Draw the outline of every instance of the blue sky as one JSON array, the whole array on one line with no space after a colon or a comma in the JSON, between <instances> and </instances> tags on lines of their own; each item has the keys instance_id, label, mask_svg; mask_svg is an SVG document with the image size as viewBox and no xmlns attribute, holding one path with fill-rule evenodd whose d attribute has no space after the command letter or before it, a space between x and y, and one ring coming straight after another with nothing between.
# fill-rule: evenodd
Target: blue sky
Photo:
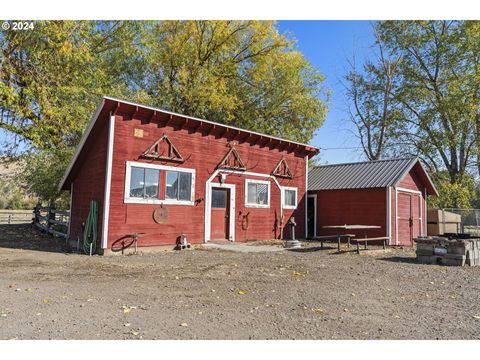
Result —
<instances>
[{"instance_id":1,"label":"blue sky","mask_svg":"<svg viewBox=\"0 0 480 360\"><path fill-rule=\"evenodd\" d=\"M374 41L370 21L278 21L278 28L281 33L288 32L297 42L297 47L311 63L315 67L326 77L325 84L326 88L331 91L331 96L328 113L325 122L310 143L322 149L319 159L323 163L332 163L364 160L358 141L350 131L354 130L348 119L347 106L347 101L344 94L344 88L339 82L348 70L347 59L355 53L358 63L367 54ZM339 148L351 148L349 149L337 149Z\"/></svg>"},{"instance_id":2,"label":"blue sky","mask_svg":"<svg viewBox=\"0 0 480 360\"><path fill-rule=\"evenodd\" d=\"M347 116L347 103L344 93L344 89L340 82L348 68L347 59L355 52L358 61L361 61L363 56L367 54L368 48L374 40L370 22L366 21L313 21L302 20L298 21L278 21L278 28L281 33L289 33L289 36L297 40L297 47L314 67L318 68L325 77L325 87L331 91L331 96L328 113L325 121L312 140L311 144L321 148L319 159L321 163L333 163L363 160L362 153L358 141L350 131L354 130ZM6 138L5 132L0 130L0 145Z\"/></svg>"}]
</instances>

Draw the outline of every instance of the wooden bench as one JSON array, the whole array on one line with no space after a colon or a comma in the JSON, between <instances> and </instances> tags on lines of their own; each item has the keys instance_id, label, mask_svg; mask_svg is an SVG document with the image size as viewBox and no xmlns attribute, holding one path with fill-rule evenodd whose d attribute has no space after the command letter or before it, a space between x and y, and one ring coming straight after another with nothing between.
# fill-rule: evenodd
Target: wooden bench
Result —
<instances>
[{"instance_id":1,"label":"wooden bench","mask_svg":"<svg viewBox=\"0 0 480 360\"><path fill-rule=\"evenodd\" d=\"M329 240L337 240L338 246L338 251L340 251L340 247L341 239L343 238L347 238L348 247L350 247L350 240L356 236L353 234L342 234L340 235L335 235L315 236L311 238L314 240L320 240L321 244L321 249L323 249L323 245L324 241Z\"/></svg>"},{"instance_id":2,"label":"wooden bench","mask_svg":"<svg viewBox=\"0 0 480 360\"><path fill-rule=\"evenodd\" d=\"M352 239L356 242L357 246L357 254L360 254L360 249L359 244L362 242L364 242L364 248L366 251L367 247L367 243L370 241L383 241L383 249L386 249L386 242L391 238L387 237L376 237L372 238L362 238Z\"/></svg>"}]
</instances>

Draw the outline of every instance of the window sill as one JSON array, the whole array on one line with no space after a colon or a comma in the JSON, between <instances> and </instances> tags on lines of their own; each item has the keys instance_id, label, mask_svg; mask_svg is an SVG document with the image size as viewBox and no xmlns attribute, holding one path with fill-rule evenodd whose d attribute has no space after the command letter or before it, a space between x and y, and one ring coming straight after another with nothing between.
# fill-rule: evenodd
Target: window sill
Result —
<instances>
[{"instance_id":1,"label":"window sill","mask_svg":"<svg viewBox=\"0 0 480 360\"><path fill-rule=\"evenodd\" d=\"M293 210L297 209L297 206L284 205L283 208L284 209L288 209Z\"/></svg>"},{"instance_id":2,"label":"window sill","mask_svg":"<svg viewBox=\"0 0 480 360\"><path fill-rule=\"evenodd\" d=\"M148 204L169 205L175 205L192 206L194 205L194 201L183 201L168 199L160 200L162 199L151 199L131 198L124 198L124 203L127 204Z\"/></svg>"},{"instance_id":3,"label":"window sill","mask_svg":"<svg viewBox=\"0 0 480 360\"><path fill-rule=\"evenodd\" d=\"M245 207L248 208L270 208L270 207L269 203L268 205L252 204L245 204Z\"/></svg>"}]
</instances>

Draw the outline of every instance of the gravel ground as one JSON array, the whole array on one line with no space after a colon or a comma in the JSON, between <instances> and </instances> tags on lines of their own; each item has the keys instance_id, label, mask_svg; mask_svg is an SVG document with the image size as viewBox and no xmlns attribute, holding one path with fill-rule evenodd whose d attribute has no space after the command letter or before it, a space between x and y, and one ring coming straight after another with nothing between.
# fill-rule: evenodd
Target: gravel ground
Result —
<instances>
[{"instance_id":1,"label":"gravel ground","mask_svg":"<svg viewBox=\"0 0 480 360\"><path fill-rule=\"evenodd\" d=\"M243 253L213 249L198 249L129 256L93 257L64 253L58 241L40 235L28 226L1 225L0 233L0 339L15 339L478 339L480 327L480 267L446 267L416 264L412 249L370 250L359 255L350 250L337 253L334 244L329 251L311 247L298 251Z\"/></svg>"}]
</instances>

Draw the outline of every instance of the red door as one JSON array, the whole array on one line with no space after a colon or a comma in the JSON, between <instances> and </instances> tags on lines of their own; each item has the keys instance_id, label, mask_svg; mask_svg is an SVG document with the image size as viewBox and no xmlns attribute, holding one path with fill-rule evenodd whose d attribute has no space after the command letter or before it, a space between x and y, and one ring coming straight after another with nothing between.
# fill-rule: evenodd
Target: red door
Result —
<instances>
[{"instance_id":1,"label":"red door","mask_svg":"<svg viewBox=\"0 0 480 360\"><path fill-rule=\"evenodd\" d=\"M398 192L398 233L398 245L404 245L408 246L413 244L413 238L420 236L420 217L421 219L420 210L421 206L420 205L421 198L419 195L405 192Z\"/></svg>"},{"instance_id":2,"label":"red door","mask_svg":"<svg viewBox=\"0 0 480 360\"><path fill-rule=\"evenodd\" d=\"M219 188L212 188L211 209L211 240L222 240L229 239L229 220L230 216L229 211L230 207L229 200L230 196L229 193L229 189Z\"/></svg>"},{"instance_id":3,"label":"red door","mask_svg":"<svg viewBox=\"0 0 480 360\"><path fill-rule=\"evenodd\" d=\"M411 196L412 208L412 238L416 238L421 235L421 196L416 194L412 194Z\"/></svg>"}]
</instances>

